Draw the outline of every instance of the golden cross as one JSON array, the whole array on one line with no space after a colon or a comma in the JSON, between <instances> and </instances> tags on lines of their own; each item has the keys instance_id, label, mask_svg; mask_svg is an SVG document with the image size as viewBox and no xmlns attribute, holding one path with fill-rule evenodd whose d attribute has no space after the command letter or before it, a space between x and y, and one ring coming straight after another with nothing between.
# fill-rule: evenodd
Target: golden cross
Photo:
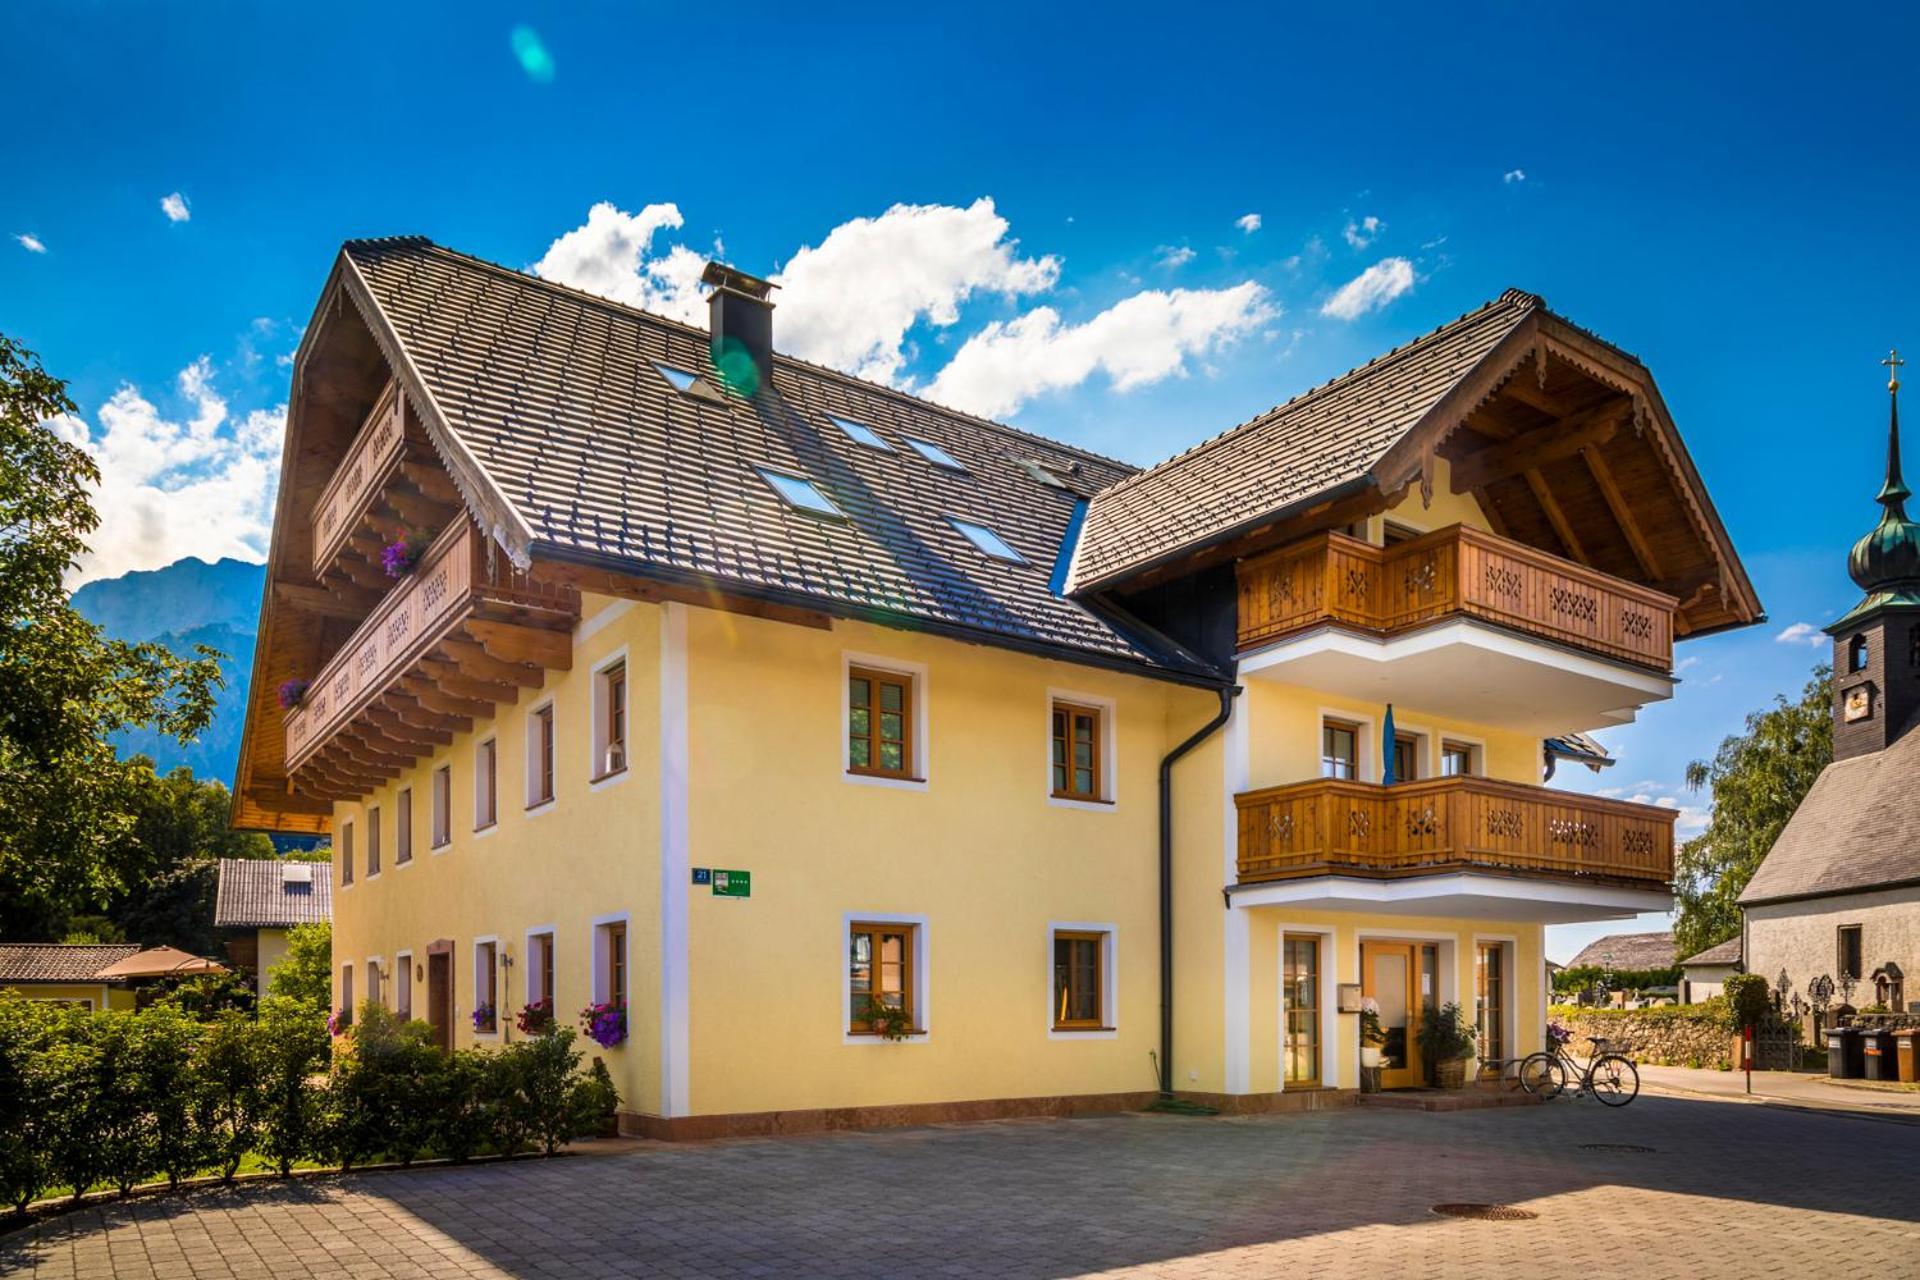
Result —
<instances>
[{"instance_id":1,"label":"golden cross","mask_svg":"<svg viewBox=\"0 0 1920 1280\"><path fill-rule=\"evenodd\" d=\"M1889 367L1890 373L1888 386L1890 391L1897 391L1900 386L1898 379L1898 368L1903 367L1906 362L1900 358L1896 349L1890 349L1889 356L1880 362L1884 366Z\"/></svg>"}]
</instances>

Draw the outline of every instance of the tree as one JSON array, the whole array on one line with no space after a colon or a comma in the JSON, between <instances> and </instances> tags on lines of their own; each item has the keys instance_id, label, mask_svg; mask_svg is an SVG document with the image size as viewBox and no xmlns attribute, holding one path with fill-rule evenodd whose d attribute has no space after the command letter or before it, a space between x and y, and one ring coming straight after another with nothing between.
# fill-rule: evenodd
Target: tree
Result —
<instances>
[{"instance_id":1,"label":"tree","mask_svg":"<svg viewBox=\"0 0 1920 1280\"><path fill-rule=\"evenodd\" d=\"M117 855L125 888L111 896L106 915L124 936L145 946L171 945L195 954L209 955L218 950L213 921L220 858L266 859L275 856L271 840L263 834L233 831L230 826L231 795L220 782L196 778L186 767L158 776L144 757L134 757L146 769L136 770L131 795L132 828Z\"/></svg>"},{"instance_id":2,"label":"tree","mask_svg":"<svg viewBox=\"0 0 1920 1280\"><path fill-rule=\"evenodd\" d=\"M319 1017L324 1018L331 1007L332 989L331 934L330 923L315 923L295 926L288 933L288 948L284 957L272 970L269 977L269 995L304 1004Z\"/></svg>"},{"instance_id":3,"label":"tree","mask_svg":"<svg viewBox=\"0 0 1920 1280\"><path fill-rule=\"evenodd\" d=\"M1692 790L1711 789L1712 811L1706 830L1683 844L1676 869L1677 916L1674 936L1679 955L1689 956L1738 935L1742 923L1736 900L1812 784L1832 758L1832 697L1829 667L1820 664L1797 702L1777 694L1772 706L1747 716L1744 733L1725 737L1712 761L1694 761L1687 769L1687 783Z\"/></svg>"},{"instance_id":4,"label":"tree","mask_svg":"<svg viewBox=\"0 0 1920 1280\"><path fill-rule=\"evenodd\" d=\"M49 426L75 411L63 382L45 373L32 353L0 333L0 936L56 938L67 914L98 904L128 883L118 856L133 825L132 797L145 765L119 758L107 739L118 730L146 727L188 743L208 724L219 674L209 650L185 660L156 645L111 641L73 610L63 584L99 521L89 496L100 475L92 458Z\"/></svg>"}]
</instances>

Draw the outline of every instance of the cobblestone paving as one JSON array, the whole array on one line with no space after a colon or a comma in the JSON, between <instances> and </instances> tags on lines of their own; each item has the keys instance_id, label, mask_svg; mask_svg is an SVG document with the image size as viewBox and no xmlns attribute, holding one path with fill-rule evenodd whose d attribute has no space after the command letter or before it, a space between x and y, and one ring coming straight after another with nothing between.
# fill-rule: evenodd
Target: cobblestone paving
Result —
<instances>
[{"instance_id":1,"label":"cobblestone paving","mask_svg":"<svg viewBox=\"0 0 1920 1280\"><path fill-rule=\"evenodd\" d=\"M1198 1119L1136 1116L993 1124L677 1146L649 1144L626 1154L270 1184L95 1208L0 1239L0 1273L79 1278L797 1276L1460 1276L1806 1277L1840 1264L1846 1274L1913 1275L1920 1271L1920 1126L1703 1101L1648 1097L1617 1113L1583 1100L1516 1110L1437 1114L1360 1111L1279 1117ZM1503 1201L1538 1213L1525 1222L1451 1221L1429 1212L1438 1201ZM1653 1153L1586 1151L1583 1143L1645 1144Z\"/></svg>"}]
</instances>

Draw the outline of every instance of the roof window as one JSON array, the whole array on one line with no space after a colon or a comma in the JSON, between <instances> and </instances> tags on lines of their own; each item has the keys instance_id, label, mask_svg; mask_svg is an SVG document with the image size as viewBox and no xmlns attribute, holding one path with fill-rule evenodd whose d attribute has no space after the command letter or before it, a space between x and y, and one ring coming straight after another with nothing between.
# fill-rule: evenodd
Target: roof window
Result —
<instances>
[{"instance_id":1,"label":"roof window","mask_svg":"<svg viewBox=\"0 0 1920 1280\"><path fill-rule=\"evenodd\" d=\"M1025 563L1024 558L990 528L949 515L949 520L955 529L984 554L993 558L1013 563Z\"/></svg>"},{"instance_id":2,"label":"roof window","mask_svg":"<svg viewBox=\"0 0 1920 1280\"><path fill-rule=\"evenodd\" d=\"M928 461L938 466L963 473L967 472L967 468L944 449L935 444L908 436L907 444Z\"/></svg>"},{"instance_id":3,"label":"roof window","mask_svg":"<svg viewBox=\"0 0 1920 1280\"><path fill-rule=\"evenodd\" d=\"M892 446L873 429L862 423L829 414L829 420L855 442L864 446L884 451L892 451Z\"/></svg>"},{"instance_id":4,"label":"roof window","mask_svg":"<svg viewBox=\"0 0 1920 1280\"><path fill-rule=\"evenodd\" d=\"M667 365L656 362L654 367L675 390L684 393L691 391L699 381L698 375Z\"/></svg>"},{"instance_id":5,"label":"roof window","mask_svg":"<svg viewBox=\"0 0 1920 1280\"><path fill-rule=\"evenodd\" d=\"M845 518L843 512L810 481L766 468L755 468L763 479L790 507L811 514L840 519Z\"/></svg>"}]
</instances>

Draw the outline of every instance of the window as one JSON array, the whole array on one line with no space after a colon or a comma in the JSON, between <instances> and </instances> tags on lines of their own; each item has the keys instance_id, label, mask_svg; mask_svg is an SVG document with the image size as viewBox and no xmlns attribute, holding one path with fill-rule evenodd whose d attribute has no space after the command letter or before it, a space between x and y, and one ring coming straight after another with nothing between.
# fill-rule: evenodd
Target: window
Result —
<instances>
[{"instance_id":1,"label":"window","mask_svg":"<svg viewBox=\"0 0 1920 1280\"><path fill-rule=\"evenodd\" d=\"M624 660L618 660L598 671L594 684L594 715L595 737L594 762L595 782L626 771L628 756L627 733L627 674Z\"/></svg>"},{"instance_id":2,"label":"window","mask_svg":"<svg viewBox=\"0 0 1920 1280\"><path fill-rule=\"evenodd\" d=\"M699 380L698 376L683 370L656 362L654 366L663 378L677 391L684 393L691 391Z\"/></svg>"},{"instance_id":3,"label":"window","mask_svg":"<svg viewBox=\"0 0 1920 1280\"><path fill-rule=\"evenodd\" d=\"M367 810L366 872L369 878L380 875L382 865L380 808L376 806Z\"/></svg>"},{"instance_id":4,"label":"window","mask_svg":"<svg viewBox=\"0 0 1920 1280\"><path fill-rule=\"evenodd\" d=\"M848 699L848 771L855 774L899 778L913 778L913 677L905 674L858 667L849 670Z\"/></svg>"},{"instance_id":5,"label":"window","mask_svg":"<svg viewBox=\"0 0 1920 1280\"><path fill-rule=\"evenodd\" d=\"M432 847L438 849L450 844L451 766L442 764L433 774L431 800Z\"/></svg>"},{"instance_id":6,"label":"window","mask_svg":"<svg viewBox=\"0 0 1920 1280\"><path fill-rule=\"evenodd\" d=\"M340 882L342 886L352 885L354 881L354 824L349 821L343 824L340 834Z\"/></svg>"},{"instance_id":7,"label":"window","mask_svg":"<svg viewBox=\"0 0 1920 1280\"><path fill-rule=\"evenodd\" d=\"M1859 925L1844 925L1837 928L1837 954L1836 965L1840 976L1853 978L1857 980L1864 976L1863 959L1863 927Z\"/></svg>"},{"instance_id":8,"label":"window","mask_svg":"<svg viewBox=\"0 0 1920 1280\"><path fill-rule=\"evenodd\" d=\"M987 556L1012 563L1026 563L1023 557L992 530L981 525L950 516L949 521L973 546Z\"/></svg>"},{"instance_id":9,"label":"window","mask_svg":"<svg viewBox=\"0 0 1920 1280\"><path fill-rule=\"evenodd\" d=\"M1420 531L1386 520L1383 524L1383 545L1390 547L1410 541L1421 536Z\"/></svg>"},{"instance_id":10,"label":"window","mask_svg":"<svg viewBox=\"0 0 1920 1280\"><path fill-rule=\"evenodd\" d=\"M1312 936L1285 935L1283 946L1283 973L1285 1084L1297 1086L1317 1086L1321 1079L1319 976L1320 972L1320 939Z\"/></svg>"},{"instance_id":11,"label":"window","mask_svg":"<svg viewBox=\"0 0 1920 1280\"><path fill-rule=\"evenodd\" d=\"M528 719L527 764L527 804L530 808L551 802L555 797L554 752L555 748L554 711L552 702L533 710Z\"/></svg>"},{"instance_id":12,"label":"window","mask_svg":"<svg viewBox=\"0 0 1920 1280\"><path fill-rule=\"evenodd\" d=\"M367 999L377 1004L384 1004L382 989L382 980L383 976L379 959L369 959L366 964L367 982Z\"/></svg>"},{"instance_id":13,"label":"window","mask_svg":"<svg viewBox=\"0 0 1920 1280\"><path fill-rule=\"evenodd\" d=\"M494 940L476 941L474 955L475 1000L473 1012L473 1025L476 1034L492 1034L498 1031L497 986L497 944Z\"/></svg>"},{"instance_id":14,"label":"window","mask_svg":"<svg viewBox=\"0 0 1920 1280\"><path fill-rule=\"evenodd\" d=\"M400 789L396 797L396 865L404 865L412 860L412 787Z\"/></svg>"},{"instance_id":15,"label":"window","mask_svg":"<svg viewBox=\"0 0 1920 1280\"><path fill-rule=\"evenodd\" d=\"M936 465L947 469L965 473L968 469L949 453L938 445L923 440L907 437L907 444L928 461Z\"/></svg>"},{"instance_id":16,"label":"window","mask_svg":"<svg viewBox=\"0 0 1920 1280\"><path fill-rule=\"evenodd\" d=\"M1866 669L1869 658L1869 641L1865 634L1853 636L1848 647L1848 669L1852 672L1858 672Z\"/></svg>"},{"instance_id":17,"label":"window","mask_svg":"<svg viewBox=\"0 0 1920 1280\"><path fill-rule=\"evenodd\" d=\"M1052 794L1057 798L1096 801L1105 800L1102 753L1102 711L1096 708L1055 701L1052 712L1051 743Z\"/></svg>"},{"instance_id":18,"label":"window","mask_svg":"<svg viewBox=\"0 0 1920 1280\"><path fill-rule=\"evenodd\" d=\"M790 507L811 514L839 519L844 517L844 513L810 481L766 468L755 468L763 479Z\"/></svg>"},{"instance_id":19,"label":"window","mask_svg":"<svg viewBox=\"0 0 1920 1280\"><path fill-rule=\"evenodd\" d=\"M545 1002L550 1010L555 1009L554 949L554 934L550 931L529 934L527 949L527 970L526 979L528 1004Z\"/></svg>"},{"instance_id":20,"label":"window","mask_svg":"<svg viewBox=\"0 0 1920 1280\"><path fill-rule=\"evenodd\" d=\"M892 452L892 447L870 427L864 424L836 416L829 415L829 420L855 442L867 447Z\"/></svg>"},{"instance_id":21,"label":"window","mask_svg":"<svg viewBox=\"0 0 1920 1280\"><path fill-rule=\"evenodd\" d=\"M598 1002L624 1005L628 998L628 980L627 925L624 919L597 924L595 932L595 968L596 998Z\"/></svg>"},{"instance_id":22,"label":"window","mask_svg":"<svg viewBox=\"0 0 1920 1280\"><path fill-rule=\"evenodd\" d=\"M344 1012L343 1025L351 1025L355 1006L354 995L353 965L344 963L341 967L340 988L340 1009Z\"/></svg>"},{"instance_id":23,"label":"window","mask_svg":"<svg viewBox=\"0 0 1920 1280\"><path fill-rule=\"evenodd\" d=\"M1469 776L1475 774L1474 761L1474 749L1470 745L1452 741L1443 741L1441 751L1441 773L1442 777Z\"/></svg>"},{"instance_id":24,"label":"window","mask_svg":"<svg viewBox=\"0 0 1920 1280\"><path fill-rule=\"evenodd\" d=\"M1504 1029L1505 1001L1504 944L1483 942L1476 945L1476 1021L1479 1043L1479 1057L1484 1062L1503 1062L1507 1057Z\"/></svg>"},{"instance_id":25,"label":"window","mask_svg":"<svg viewBox=\"0 0 1920 1280\"><path fill-rule=\"evenodd\" d=\"M1394 782L1399 783L1417 781L1420 749L1420 739L1413 735L1395 734Z\"/></svg>"},{"instance_id":26,"label":"window","mask_svg":"<svg viewBox=\"0 0 1920 1280\"><path fill-rule=\"evenodd\" d=\"M1108 936L1105 932L1056 930L1053 935L1053 1025L1056 1030L1108 1030L1106 990Z\"/></svg>"},{"instance_id":27,"label":"window","mask_svg":"<svg viewBox=\"0 0 1920 1280\"><path fill-rule=\"evenodd\" d=\"M411 954L403 952L397 955L394 975L396 980L395 991L395 1012L398 1018L404 1021L412 1019L412 993L413 975Z\"/></svg>"},{"instance_id":28,"label":"window","mask_svg":"<svg viewBox=\"0 0 1920 1280\"><path fill-rule=\"evenodd\" d=\"M1321 777L1348 780L1358 780L1358 727L1350 723L1330 720L1323 723Z\"/></svg>"},{"instance_id":29,"label":"window","mask_svg":"<svg viewBox=\"0 0 1920 1280\"><path fill-rule=\"evenodd\" d=\"M876 1005L905 1011L910 1026L917 1021L914 997L914 925L856 923L849 926L849 1031L856 1033L874 1033L871 1016Z\"/></svg>"},{"instance_id":30,"label":"window","mask_svg":"<svg viewBox=\"0 0 1920 1280\"><path fill-rule=\"evenodd\" d=\"M493 739L488 739L477 746L474 791L474 827L476 831L492 828L497 821L497 742Z\"/></svg>"}]
</instances>

